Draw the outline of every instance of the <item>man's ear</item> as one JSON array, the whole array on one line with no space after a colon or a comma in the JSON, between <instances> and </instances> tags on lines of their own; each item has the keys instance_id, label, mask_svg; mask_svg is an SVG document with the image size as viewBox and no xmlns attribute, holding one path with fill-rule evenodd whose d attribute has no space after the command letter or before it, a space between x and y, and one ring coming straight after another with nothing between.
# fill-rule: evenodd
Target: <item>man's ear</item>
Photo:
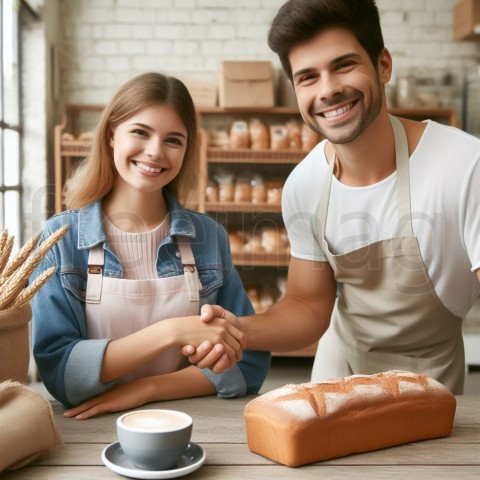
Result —
<instances>
[{"instance_id":1,"label":"man's ear","mask_svg":"<svg viewBox=\"0 0 480 480\"><path fill-rule=\"evenodd\" d=\"M383 48L378 58L378 64L377 62L378 71L380 82L384 85L390 81L392 73L393 62L390 53L387 48Z\"/></svg>"}]
</instances>

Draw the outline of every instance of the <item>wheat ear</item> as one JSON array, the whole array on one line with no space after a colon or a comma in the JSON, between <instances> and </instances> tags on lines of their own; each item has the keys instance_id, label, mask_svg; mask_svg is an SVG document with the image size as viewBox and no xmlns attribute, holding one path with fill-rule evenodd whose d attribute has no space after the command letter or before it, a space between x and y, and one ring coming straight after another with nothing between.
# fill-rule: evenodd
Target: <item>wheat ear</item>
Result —
<instances>
[{"instance_id":1,"label":"wheat ear","mask_svg":"<svg viewBox=\"0 0 480 480\"><path fill-rule=\"evenodd\" d=\"M50 248L64 236L69 226L65 225L56 231L44 241L40 245L28 258L24 264L13 274L7 279L3 286L0 298L0 309L6 309L14 300L24 287L26 282L28 279Z\"/></svg>"},{"instance_id":2,"label":"wheat ear","mask_svg":"<svg viewBox=\"0 0 480 480\"><path fill-rule=\"evenodd\" d=\"M48 280L55 274L56 270L56 266L52 266L46 270L41 273L29 286L20 292L20 293L14 301L10 308L18 308L27 303Z\"/></svg>"},{"instance_id":3,"label":"wheat ear","mask_svg":"<svg viewBox=\"0 0 480 480\"><path fill-rule=\"evenodd\" d=\"M4 229L0 237L0 265L2 265L5 257L6 257L7 253L5 246L8 239L8 229ZM4 279L2 275L2 269L0 269L0 287L1 287L4 281Z\"/></svg>"},{"instance_id":4,"label":"wheat ear","mask_svg":"<svg viewBox=\"0 0 480 480\"><path fill-rule=\"evenodd\" d=\"M9 261L2 274L4 277L8 277L22 265L26 260L34 249L37 243L40 236L40 232L38 232L33 235L17 254L13 260Z\"/></svg>"},{"instance_id":5,"label":"wheat ear","mask_svg":"<svg viewBox=\"0 0 480 480\"><path fill-rule=\"evenodd\" d=\"M13 246L14 240L14 236L8 236L8 233L7 236L6 241L5 241L1 252L0 253L0 275L3 276L3 271L10 257Z\"/></svg>"},{"instance_id":6,"label":"wheat ear","mask_svg":"<svg viewBox=\"0 0 480 480\"><path fill-rule=\"evenodd\" d=\"M2 256L6 241L8 237L8 229L4 229L0 237L0 256Z\"/></svg>"}]
</instances>

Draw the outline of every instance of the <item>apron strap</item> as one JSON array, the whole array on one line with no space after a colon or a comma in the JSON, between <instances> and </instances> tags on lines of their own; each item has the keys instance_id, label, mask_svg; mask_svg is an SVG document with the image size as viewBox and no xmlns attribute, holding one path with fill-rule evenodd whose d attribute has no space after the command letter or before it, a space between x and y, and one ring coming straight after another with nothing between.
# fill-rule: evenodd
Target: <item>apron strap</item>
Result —
<instances>
[{"instance_id":1,"label":"apron strap","mask_svg":"<svg viewBox=\"0 0 480 480\"><path fill-rule=\"evenodd\" d=\"M409 166L408 143L404 128L399 119L391 115L389 115L392 124L395 142L395 148L397 175L397 202L399 229L399 235L413 237L413 231L411 215L410 181Z\"/></svg>"},{"instance_id":2,"label":"apron strap","mask_svg":"<svg viewBox=\"0 0 480 480\"><path fill-rule=\"evenodd\" d=\"M328 168L323 187L320 200L319 211L318 224L319 238L321 243L323 247L325 247L326 241L325 237L326 225L327 214L330 195L332 179L335 165L336 161L336 155L335 150L328 164Z\"/></svg>"},{"instance_id":3,"label":"apron strap","mask_svg":"<svg viewBox=\"0 0 480 480\"><path fill-rule=\"evenodd\" d=\"M188 238L180 236L176 238L178 245L182 264L184 271L184 275L189 294L189 300L199 302L199 291L202 287L199 278L190 242Z\"/></svg>"},{"instance_id":4,"label":"apron strap","mask_svg":"<svg viewBox=\"0 0 480 480\"><path fill-rule=\"evenodd\" d=\"M101 297L103 276L104 256L103 244L98 244L89 251L87 275L86 303L100 303Z\"/></svg>"}]
</instances>

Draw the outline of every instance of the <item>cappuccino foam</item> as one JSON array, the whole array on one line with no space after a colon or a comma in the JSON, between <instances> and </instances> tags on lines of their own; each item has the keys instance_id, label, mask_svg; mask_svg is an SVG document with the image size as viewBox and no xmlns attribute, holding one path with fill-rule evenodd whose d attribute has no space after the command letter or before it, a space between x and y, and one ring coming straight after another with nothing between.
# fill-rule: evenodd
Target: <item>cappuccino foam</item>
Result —
<instances>
[{"instance_id":1,"label":"cappuccino foam","mask_svg":"<svg viewBox=\"0 0 480 480\"><path fill-rule=\"evenodd\" d=\"M143 411L141 412L134 412L123 417L122 422L126 427L148 431L165 431L176 430L188 426L191 422L188 416L173 412L163 411Z\"/></svg>"}]
</instances>

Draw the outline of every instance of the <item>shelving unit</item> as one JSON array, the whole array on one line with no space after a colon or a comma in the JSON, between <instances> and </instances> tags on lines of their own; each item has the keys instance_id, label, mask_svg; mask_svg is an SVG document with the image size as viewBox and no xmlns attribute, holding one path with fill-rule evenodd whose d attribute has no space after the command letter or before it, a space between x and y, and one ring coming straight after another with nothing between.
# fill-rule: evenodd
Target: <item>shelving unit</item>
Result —
<instances>
[{"instance_id":1,"label":"shelving unit","mask_svg":"<svg viewBox=\"0 0 480 480\"><path fill-rule=\"evenodd\" d=\"M228 130L233 121L260 118L268 124L294 119L301 120L298 110L292 107L258 108L238 108L202 107L198 109L201 126L201 133L198 189L193 202L189 206L203 212L208 213L228 229L235 223L245 230L263 222L279 227L283 226L280 203L264 203L207 201L206 195L208 182L216 168L229 167L241 172L248 167L251 171L272 172L272 176L277 176L277 171L281 170L281 176L285 179L296 164L302 160L308 152L301 150L259 150L210 147L209 129L219 125ZM63 134L67 132L77 136L81 131L79 117L86 114L98 116L103 107L98 105L71 105L67 108L61 124L55 127L55 209L60 212L63 208L62 199L63 185L74 163L87 155L90 149L90 141L70 140L65 139ZM265 284L265 278L272 278L276 275L286 277L290 257L288 251L271 253L242 251L232 253L233 262L237 267L248 290L248 283L253 279ZM458 120L454 111L449 109L392 109L390 113L403 117L417 120L430 119L450 125L458 126ZM285 356L314 356L316 349L316 343L299 351L278 354Z\"/></svg>"},{"instance_id":2,"label":"shelving unit","mask_svg":"<svg viewBox=\"0 0 480 480\"><path fill-rule=\"evenodd\" d=\"M274 150L270 149L254 150L247 148L238 149L210 147L209 128L220 126L228 131L234 121L242 120L247 122L254 118L260 119L266 125L283 124L292 119L300 123L301 119L298 109L289 107L265 108L215 108L201 108L199 112L203 129L202 140L203 147L200 160L199 210L207 212L228 229L233 225L238 225L251 234L256 229L261 230L262 221L279 229L283 227L280 203L258 203L231 201L206 201L207 184L218 168L233 169L239 174L247 168L252 175L259 172L267 179L280 176L284 180L295 166L303 159L308 152L303 150ZM288 250L271 252L232 252L232 259L240 274L248 292L251 292L252 272L254 270L253 290L261 294L261 290L266 283L268 291L276 284L276 277L286 277L290 256ZM316 346L298 351L281 355L309 356L314 355ZM275 296L281 294L277 289Z\"/></svg>"},{"instance_id":3,"label":"shelving unit","mask_svg":"<svg viewBox=\"0 0 480 480\"><path fill-rule=\"evenodd\" d=\"M76 138L72 140L64 138L64 134L67 133L77 136L82 133L82 126L80 122L80 117L85 114L97 117L104 108L100 105L68 105L62 117L61 123L54 128L54 159L55 193L55 212L58 213L64 209L62 192L66 180L75 162L87 156L91 148L91 141L87 140L80 140Z\"/></svg>"}]
</instances>

